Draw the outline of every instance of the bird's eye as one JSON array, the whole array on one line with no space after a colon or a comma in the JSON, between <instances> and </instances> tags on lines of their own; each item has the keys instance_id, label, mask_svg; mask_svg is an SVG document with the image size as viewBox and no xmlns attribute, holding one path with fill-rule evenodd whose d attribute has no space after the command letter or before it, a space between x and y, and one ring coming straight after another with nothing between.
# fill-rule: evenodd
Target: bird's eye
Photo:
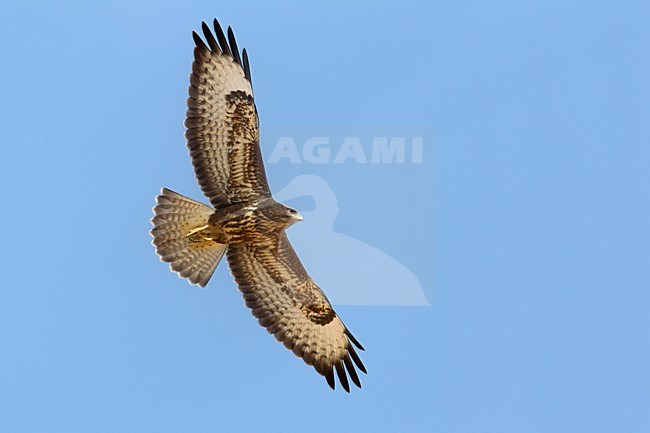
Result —
<instances>
[{"instance_id":1,"label":"bird's eye","mask_svg":"<svg viewBox=\"0 0 650 433\"><path fill-rule=\"evenodd\" d=\"M295 210L291 209L289 209L289 212L292 214L296 214L297 212Z\"/></svg>"}]
</instances>

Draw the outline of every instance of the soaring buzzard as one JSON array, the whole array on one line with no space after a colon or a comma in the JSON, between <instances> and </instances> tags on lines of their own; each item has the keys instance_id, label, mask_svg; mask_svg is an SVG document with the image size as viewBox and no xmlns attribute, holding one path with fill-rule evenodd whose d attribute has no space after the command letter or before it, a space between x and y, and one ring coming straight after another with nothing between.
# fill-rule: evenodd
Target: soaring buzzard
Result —
<instances>
[{"instance_id":1,"label":"soaring buzzard","mask_svg":"<svg viewBox=\"0 0 650 433\"><path fill-rule=\"evenodd\" d=\"M286 229L303 218L298 212L274 200L268 186L259 144L258 117L252 91L250 67L246 50L240 55L232 29L228 27L227 38L216 18L213 23L214 34L204 22L201 27L207 44L193 31L195 45L185 125L187 144L198 182L213 208L164 188L156 200L151 232L156 250L162 261L170 263L170 269L193 284L205 287L225 253L230 269L247 305L263 327L325 378L331 389L335 388L334 369L343 388L349 392L348 376L356 386L362 387L354 365L365 373L365 368L353 347L363 349L334 311L326 296L306 272L285 234Z\"/></svg>"}]
</instances>

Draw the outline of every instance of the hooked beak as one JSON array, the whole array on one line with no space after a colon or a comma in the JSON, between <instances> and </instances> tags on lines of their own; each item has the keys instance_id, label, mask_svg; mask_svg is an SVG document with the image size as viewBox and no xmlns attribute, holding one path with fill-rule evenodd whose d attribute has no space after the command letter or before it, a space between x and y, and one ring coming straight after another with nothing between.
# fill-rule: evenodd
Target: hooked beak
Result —
<instances>
[{"instance_id":1,"label":"hooked beak","mask_svg":"<svg viewBox=\"0 0 650 433\"><path fill-rule=\"evenodd\" d=\"M304 218L303 217L299 212L296 217L298 221L303 221Z\"/></svg>"}]
</instances>

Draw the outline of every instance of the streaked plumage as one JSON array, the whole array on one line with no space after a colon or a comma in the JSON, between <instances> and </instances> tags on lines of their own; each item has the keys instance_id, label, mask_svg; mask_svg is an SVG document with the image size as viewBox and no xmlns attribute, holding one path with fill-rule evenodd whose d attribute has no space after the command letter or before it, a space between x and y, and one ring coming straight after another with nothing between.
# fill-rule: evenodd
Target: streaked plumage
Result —
<instances>
[{"instance_id":1,"label":"streaked plumage","mask_svg":"<svg viewBox=\"0 0 650 433\"><path fill-rule=\"evenodd\" d=\"M334 311L326 296L306 272L285 234L285 229L302 219L296 211L276 202L270 192L260 151L258 117L252 91L250 67L246 50L240 55L231 27L225 35L218 22L214 20L214 34L205 22L202 27L205 41L194 32L195 49L187 103L186 136L192 162L199 185L213 207L207 206L164 188L156 200L152 229L153 243L162 261L170 263L170 269L193 284L205 287L222 257L226 254L230 269L247 305L263 327L325 378L331 387L335 388L334 371L345 391L349 391L348 375L353 383L361 387L356 368L366 371L354 348L363 349Z\"/></svg>"}]
</instances>

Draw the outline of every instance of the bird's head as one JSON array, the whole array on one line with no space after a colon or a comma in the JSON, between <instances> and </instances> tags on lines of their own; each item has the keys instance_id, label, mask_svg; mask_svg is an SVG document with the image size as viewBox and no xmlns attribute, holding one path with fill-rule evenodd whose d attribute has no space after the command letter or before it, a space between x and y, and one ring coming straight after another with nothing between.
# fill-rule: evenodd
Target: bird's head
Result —
<instances>
[{"instance_id":1,"label":"bird's head","mask_svg":"<svg viewBox=\"0 0 650 433\"><path fill-rule=\"evenodd\" d=\"M283 210L282 217L286 224L286 228L298 222L303 220L302 216L299 212L294 209L284 205L282 205Z\"/></svg>"}]
</instances>

